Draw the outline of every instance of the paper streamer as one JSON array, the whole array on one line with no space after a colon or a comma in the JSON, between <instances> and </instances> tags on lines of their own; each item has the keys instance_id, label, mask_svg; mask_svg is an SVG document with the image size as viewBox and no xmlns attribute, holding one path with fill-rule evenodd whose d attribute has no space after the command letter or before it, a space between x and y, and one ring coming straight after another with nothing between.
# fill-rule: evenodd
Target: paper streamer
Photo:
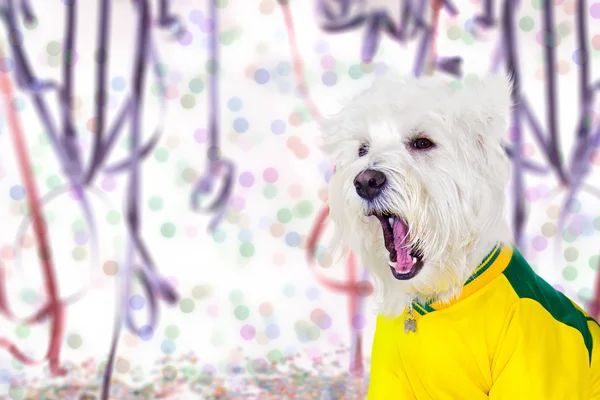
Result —
<instances>
[{"instance_id":1,"label":"paper streamer","mask_svg":"<svg viewBox=\"0 0 600 400\"><path fill-rule=\"evenodd\" d=\"M209 73L208 90L209 96L208 117L209 129L209 146L207 154L207 166L205 172L197 181L192 192L191 199L192 209L201 212L214 214L209 226L209 231L214 231L224 216L232 193L235 168L234 163L229 159L222 157L220 145L219 112L218 80L217 78L220 73L218 38L219 25L217 8L214 0L208 0L209 14L212 26L209 36L209 57L212 63L212 69ZM219 180L223 181L220 187L216 192L212 201L206 199L217 189Z\"/></svg>"},{"instance_id":2,"label":"paper streamer","mask_svg":"<svg viewBox=\"0 0 600 400\"><path fill-rule=\"evenodd\" d=\"M158 316L158 301L163 300L173 306L178 300L178 294L171 284L156 272L155 264L141 236L140 180L141 136L140 122L143 109L143 93L151 33L148 27L150 20L149 6L147 0L137 0L135 4L138 15L136 30L136 47L132 78L132 91L130 101L131 134L130 159L126 164L129 169L129 175L128 194L126 202L126 216L129 233L126 246L123 267L119 272L121 276L121 296L115 315L115 319L111 344L103 381L101 399L108 400L110 395L111 379L121 330L124 320L129 330L141 336L152 335L156 327ZM141 326L136 325L131 309L127 306L131 293L133 274L137 276L142 286L149 305L147 323ZM134 265L137 252L141 266Z\"/></svg>"},{"instance_id":3,"label":"paper streamer","mask_svg":"<svg viewBox=\"0 0 600 400\"><path fill-rule=\"evenodd\" d=\"M177 301L177 294L171 284L159 276L149 252L139 234L139 165L142 159L150 153L162 134L166 109L166 100L161 96L159 123L150 140L145 144L140 144L141 134L139 127L141 93L146 65L149 61L153 64L160 88L164 94L164 84L158 70L159 61L155 47L151 41L148 23L149 14L146 2L136 3L144 23L139 23L136 63L133 76L135 90L122 108L113 124L105 130L106 79L108 62L108 43L111 0L103 0L99 2L100 21L98 38L99 60L96 78L95 136L93 141L90 165L84 169L76 133L70 111L70 103L73 96L73 63L64 59L61 84L43 81L35 77L24 52L21 33L16 22L13 0L8 0L6 9L2 9L2 15L10 37L20 39L11 41L10 45L15 62L15 76L20 87L31 95L36 111L48 133L56 155L69 183L69 187L54 191L44 197L41 205L47 204L62 194L75 191L80 202L92 239L92 261L97 260L97 245L93 215L86 199L86 190L93 190L91 186L99 171L115 173L127 170L130 174L128 205L126 222L129 232L127 255L121 274L121 298L128 299L134 274L139 279L149 303L149 323L139 328L133 320L132 312L125 305L116 316L119 321L124 316L128 328L137 334L144 334L154 329L157 321L157 300L162 299L171 305ZM132 149L129 157L109 166L104 166L128 118L132 119ZM66 3L65 53L68 57L75 51L76 2L72 0ZM60 135L41 92L55 89L59 93L62 126ZM162 0L159 15L159 26L171 29L176 25L175 35L185 32L178 19L170 15L167 0ZM121 322L117 322L108 360L114 360ZM102 396L108 396L112 362L109 362L105 372L105 387ZM34 18L30 3L23 2L21 7L26 20ZM87 287L65 300L72 303L86 294ZM19 229L18 239L22 237L29 223L26 218ZM133 253L138 253L142 266L133 266ZM61 341L55 328L52 332L52 340ZM52 352L51 367L56 370L54 359L59 357ZM36 218L32 221L36 230Z\"/></svg>"},{"instance_id":4,"label":"paper streamer","mask_svg":"<svg viewBox=\"0 0 600 400\"><path fill-rule=\"evenodd\" d=\"M381 39L382 32L388 34L391 38L399 43L405 43L411 40L416 40L420 34L418 48L413 67L413 74L419 76L423 73L428 54L432 57L430 61L430 68L434 68L459 77L461 76L460 66L462 62L461 57L451 57L452 62L448 62L448 58L435 60L435 49L431 49L435 44L435 33L441 10L445 10L451 15L457 15L458 11L451 1L433 0L432 9L431 23L426 23L426 14L429 3L424 1L403 0L401 6L401 16L398 24L391 18L385 9L374 10L370 13L365 12L366 0L317 0L317 13L321 20L320 26L325 32L339 33L354 29L364 24L365 30L364 37L361 49L361 58L364 63L371 63L376 53ZM336 3L339 9L336 13L330 3ZM287 7L287 0L278 1L283 6Z\"/></svg>"},{"instance_id":5,"label":"paper streamer","mask_svg":"<svg viewBox=\"0 0 600 400\"><path fill-rule=\"evenodd\" d=\"M8 350L10 354L23 364L34 365L47 360L52 373L58 375L66 375L66 370L60 366L60 352L63 340L66 312L65 307L59 297L59 293L46 226L40 204L37 186L34 179L29 155L27 149L20 121L14 109L14 101L12 85L7 73L0 73L0 87L2 92L4 107L13 144L31 213L38 252L42 266L45 290L48 297L45 306L36 313L22 322L28 324L41 323L49 319L50 323L49 345L47 353L43 360L34 360L21 351L15 344L4 338L0 338L0 348ZM10 309L6 296L4 267L0 265L0 311L13 321L17 319Z\"/></svg>"}]
</instances>

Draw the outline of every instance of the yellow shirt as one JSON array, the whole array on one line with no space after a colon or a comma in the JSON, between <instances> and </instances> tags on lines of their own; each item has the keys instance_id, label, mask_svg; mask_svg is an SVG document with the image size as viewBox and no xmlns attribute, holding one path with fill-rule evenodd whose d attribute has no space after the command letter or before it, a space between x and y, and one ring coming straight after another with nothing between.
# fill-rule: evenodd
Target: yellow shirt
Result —
<instances>
[{"instance_id":1,"label":"yellow shirt","mask_svg":"<svg viewBox=\"0 0 600 400\"><path fill-rule=\"evenodd\" d=\"M367 400L481 400L486 399L519 400L600 400L600 325L561 293L554 289L534 272L518 251L509 245L498 245L490 253L467 282L459 299L449 304L413 304L417 332L403 332L406 313L395 319L378 316L372 352L370 384Z\"/></svg>"}]
</instances>

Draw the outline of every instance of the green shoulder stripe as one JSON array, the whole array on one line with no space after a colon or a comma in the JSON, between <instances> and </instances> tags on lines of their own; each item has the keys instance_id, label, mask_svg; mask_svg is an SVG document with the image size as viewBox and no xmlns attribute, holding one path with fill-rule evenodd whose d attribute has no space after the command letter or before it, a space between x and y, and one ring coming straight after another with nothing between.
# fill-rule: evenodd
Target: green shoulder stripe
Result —
<instances>
[{"instance_id":1,"label":"green shoulder stripe","mask_svg":"<svg viewBox=\"0 0 600 400\"><path fill-rule=\"evenodd\" d=\"M533 271L527 262L515 247L511 261L503 273L511 285L513 289L519 297L534 300L547 310L555 320L578 330L581 334L591 362L591 357L593 345L593 340L587 322L586 315L577 309L565 295L555 289Z\"/></svg>"},{"instance_id":2,"label":"green shoulder stripe","mask_svg":"<svg viewBox=\"0 0 600 400\"><path fill-rule=\"evenodd\" d=\"M587 321L591 321L593 322L600 327L600 323L593 318L589 316L587 316L586 319Z\"/></svg>"}]
</instances>

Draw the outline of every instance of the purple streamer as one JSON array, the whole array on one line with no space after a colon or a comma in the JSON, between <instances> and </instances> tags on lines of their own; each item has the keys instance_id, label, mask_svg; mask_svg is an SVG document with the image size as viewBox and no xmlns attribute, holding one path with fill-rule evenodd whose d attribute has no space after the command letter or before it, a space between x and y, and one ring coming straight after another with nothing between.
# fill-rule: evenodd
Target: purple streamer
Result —
<instances>
[{"instance_id":1,"label":"purple streamer","mask_svg":"<svg viewBox=\"0 0 600 400\"><path fill-rule=\"evenodd\" d=\"M77 6L77 0L68 0L66 3L66 22L65 31L63 69L62 73L63 77L63 86L59 92L61 104L61 110L63 137L63 145L65 156L65 163L70 175L75 176L79 176L82 168L80 154L78 147L76 131L74 126L73 117L73 69L75 53L75 37Z\"/></svg>"},{"instance_id":2,"label":"purple streamer","mask_svg":"<svg viewBox=\"0 0 600 400\"><path fill-rule=\"evenodd\" d=\"M432 33L433 27L425 22L425 18L428 2L421 0L403 0L401 4L400 17L397 25L385 10L376 10L368 14L364 11L365 1L337 0L341 10L336 14L327 3L326 0L317 0L317 12L325 22L320 23L320 28L326 32L335 33L341 33L365 25L365 29L363 41L361 48L361 58L363 62L370 63L377 51L383 31L397 41L401 43L414 39L419 35L421 36L413 71L413 75L420 76L424 70L428 52L432 45L434 38ZM455 62L459 57L451 57L452 62L443 64L440 70L455 76L460 76L460 62ZM442 2L442 7L452 15L458 14L458 10L452 1L446 0ZM362 9L353 16L350 11L352 4L360 5Z\"/></svg>"},{"instance_id":3,"label":"purple streamer","mask_svg":"<svg viewBox=\"0 0 600 400\"><path fill-rule=\"evenodd\" d=\"M550 170L546 167L530 161L521 158L521 164L524 170L527 170L535 174L540 175L546 175ZM511 158L515 158L515 150L510 146L505 146L504 148L507 154Z\"/></svg>"},{"instance_id":4,"label":"purple streamer","mask_svg":"<svg viewBox=\"0 0 600 400\"><path fill-rule=\"evenodd\" d=\"M437 68L449 74L458 78L462 78L462 58L458 57L437 57L436 64Z\"/></svg>"},{"instance_id":5,"label":"purple streamer","mask_svg":"<svg viewBox=\"0 0 600 400\"><path fill-rule=\"evenodd\" d=\"M182 36L186 33L186 29L178 17L170 13L170 0L160 0L159 5L159 11L158 22L161 27L169 29L173 31L175 37L178 38Z\"/></svg>"},{"instance_id":6,"label":"purple streamer","mask_svg":"<svg viewBox=\"0 0 600 400\"><path fill-rule=\"evenodd\" d=\"M172 305L178 300L178 295L168 282L157 275L152 261L140 234L140 162L141 155L140 149L141 124L140 119L143 106L143 97L142 93L146 71L146 65L148 49L150 45L150 34L148 26L150 16L147 0L137 0L138 18L136 48L132 79L133 85L130 101L131 117L131 137L128 194L125 213L129 232L125 254L124 267L122 271L121 291L122 295L117 309L113 333L107 365L104 374L101 400L108 400L110 393L110 386L122 323L124 318L129 329L138 334L142 333L142 327L137 327L133 319L132 311L128 306L128 300L131 294L132 278L134 273L138 278L148 299L149 306L148 321L144 328L154 332L158 317L158 304L157 300L159 296L168 303ZM136 249L142 259L143 267L134 267Z\"/></svg>"},{"instance_id":7,"label":"purple streamer","mask_svg":"<svg viewBox=\"0 0 600 400\"><path fill-rule=\"evenodd\" d=\"M475 23L482 27L487 28L491 28L495 24L494 7L494 0L482 0L484 10L482 15L475 16Z\"/></svg>"},{"instance_id":8,"label":"purple streamer","mask_svg":"<svg viewBox=\"0 0 600 400\"><path fill-rule=\"evenodd\" d=\"M543 11L543 32L551 37L551 42L547 36L544 41L544 52L548 101L547 102L547 118L549 134L548 144L549 146L549 155L552 161L555 166L561 182L564 186L568 184L568 180L563 167L563 161L559 158L558 126L557 115L556 72L556 66L555 47L557 38L554 27L553 10L554 8L551 0L544 0Z\"/></svg>"},{"instance_id":9,"label":"purple streamer","mask_svg":"<svg viewBox=\"0 0 600 400\"><path fill-rule=\"evenodd\" d=\"M235 167L233 162L222 157L220 149L219 137L220 133L219 124L219 103L217 75L220 69L217 38L219 25L217 10L213 0L209 0L210 17L213 22L212 30L209 35L209 56L214 69L210 74L208 83L209 103L208 110L209 118L209 144L206 170L196 183L192 192L191 199L192 210L214 213L214 216L209 224L208 230L213 232L224 217L232 192ZM223 181L223 185L213 201L206 205L200 205L201 197L209 195L214 189L220 176Z\"/></svg>"},{"instance_id":10,"label":"purple streamer","mask_svg":"<svg viewBox=\"0 0 600 400\"><path fill-rule=\"evenodd\" d=\"M97 49L96 91L95 92L96 97L94 127L94 134L90 164L84 179L84 183L88 185L92 183L95 175L101 162L102 157L105 153L103 147L103 141L105 126L106 111L104 106L107 100L107 66L109 61L108 44L108 34L110 29L109 25L111 12L111 0L101 0L99 3L99 27Z\"/></svg>"},{"instance_id":11,"label":"purple streamer","mask_svg":"<svg viewBox=\"0 0 600 400\"><path fill-rule=\"evenodd\" d=\"M514 135L513 139L515 148L519 150L512 153L513 167L512 171L513 179L514 208L513 215L514 243L520 248L522 244L524 223L526 214L525 207L525 200L523 194L524 178L521 171L522 165L522 161L520 150L522 145L521 124L521 107L513 107L511 121L511 125ZM505 47L504 55L505 54L507 73L512 79L513 83L511 95L512 101L515 105L519 104L521 99L520 73L517 67L518 63L515 39L514 34L514 17L515 9L510 1L505 1L504 6L502 19L503 31L503 36Z\"/></svg>"}]
</instances>

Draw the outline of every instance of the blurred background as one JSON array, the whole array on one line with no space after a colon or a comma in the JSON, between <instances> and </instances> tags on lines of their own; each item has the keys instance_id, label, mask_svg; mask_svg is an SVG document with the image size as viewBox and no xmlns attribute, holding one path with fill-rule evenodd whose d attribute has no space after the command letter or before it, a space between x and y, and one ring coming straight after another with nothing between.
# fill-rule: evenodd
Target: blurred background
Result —
<instances>
[{"instance_id":1,"label":"blurred background","mask_svg":"<svg viewBox=\"0 0 600 400\"><path fill-rule=\"evenodd\" d=\"M348 316L352 296L319 284L316 273L344 282L350 278L343 262L334 262L326 250L328 229L318 245L316 271L307 264L308 235L326 198L326 185L333 169L317 148L319 129L306 93L323 116L336 112L347 97L369 86L374 77L387 73L413 75L420 36L400 40L383 30L371 61L364 62L363 44L369 30L368 21L335 33L321 28L329 23L312 0L217 0L214 7L218 17L218 120L222 155L234 163L233 188L221 221L210 230L215 214L196 212L192 206L193 190L206 171L211 119L210 80L215 70L210 51L212 24L210 1L172 0L169 15L180 18L159 25L161 1L149 1L151 43L140 114L142 144L148 143L159 125L163 133L139 165L138 228L156 266L157 274L180 294L172 306L158 300L158 320L152 329L145 327L151 297L135 282L124 303L141 327L137 332L122 326L111 379L114 398L319 398L363 398L368 384L368 361L375 320L371 299L360 302L358 316ZM32 211L7 109L12 107L22 126L23 139L45 219L61 299L84 293L67 305L60 361L68 374L53 377L44 358L51 334L51 320L31 325L1 315L0 336L42 363L29 366L11 356L4 341L0 355L0 395L11 399L98 398L126 279L131 214L126 211L131 197L131 167L112 174L105 169L130 156L131 121L127 121L110 154L87 191L87 215L35 106L43 98L61 137L70 119L79 149L61 159L70 160L77 154L89 165L97 124L98 31L101 1L76 2L73 51L68 51L68 11L74 0L15 1L2 1L3 18L1 72L13 85L12 99L4 85L0 125L0 255L4 273L4 294L14 314L22 318L37 311L49 301L33 228L18 233L25 217ZM458 89L466 81L490 73L503 45L502 11L508 2L513 13L513 32L521 90L546 139L550 133L548 73L556 78L555 118L559 156L569 173L581 118L581 73L587 65L590 89L600 76L600 1L536 0L494 2L494 24L487 27L475 20L487 4L479 0L455 0L456 16L447 5L440 10L435 49L439 57L462 57L461 77L436 70ZM508 188L511 222L520 201L524 208L520 249L540 275L584 307L589 307L594 295L600 237L600 191L593 188L599 177L600 154L592 140L581 146L573 180L561 186L557 171L525 120L519 140L513 127L507 137L524 161L548 173L533 173L517 165L515 176L523 191ZM134 92L133 71L139 49L136 32L141 1L113 0L111 6L105 93L105 129L111 128ZM391 21L400 21L402 8L406 1L370 0L356 3L342 19L384 11ZM50 82L47 87L26 84L14 47L22 48L36 77ZM598 134L597 102L589 101L586 120L592 136ZM72 60L71 106L63 94L65 59ZM568 206L564 227L558 222L569 191L584 174L584 182ZM348 372L353 351L364 356L365 374ZM304 90L298 90L297 60L302 62ZM323 3L340 14L344 2L331 0ZM555 54L551 69L543 52L550 47ZM427 1L425 23L436 19ZM496 72L506 74L506 62L501 60ZM358 263L355 280L361 280L364 268ZM355 339L357 329L362 331L362 349ZM296 40L290 43L290 16ZM35 17L24 21L29 6ZM89 224L89 215L94 215L95 233ZM95 256L92 240L99 242Z\"/></svg>"}]
</instances>

